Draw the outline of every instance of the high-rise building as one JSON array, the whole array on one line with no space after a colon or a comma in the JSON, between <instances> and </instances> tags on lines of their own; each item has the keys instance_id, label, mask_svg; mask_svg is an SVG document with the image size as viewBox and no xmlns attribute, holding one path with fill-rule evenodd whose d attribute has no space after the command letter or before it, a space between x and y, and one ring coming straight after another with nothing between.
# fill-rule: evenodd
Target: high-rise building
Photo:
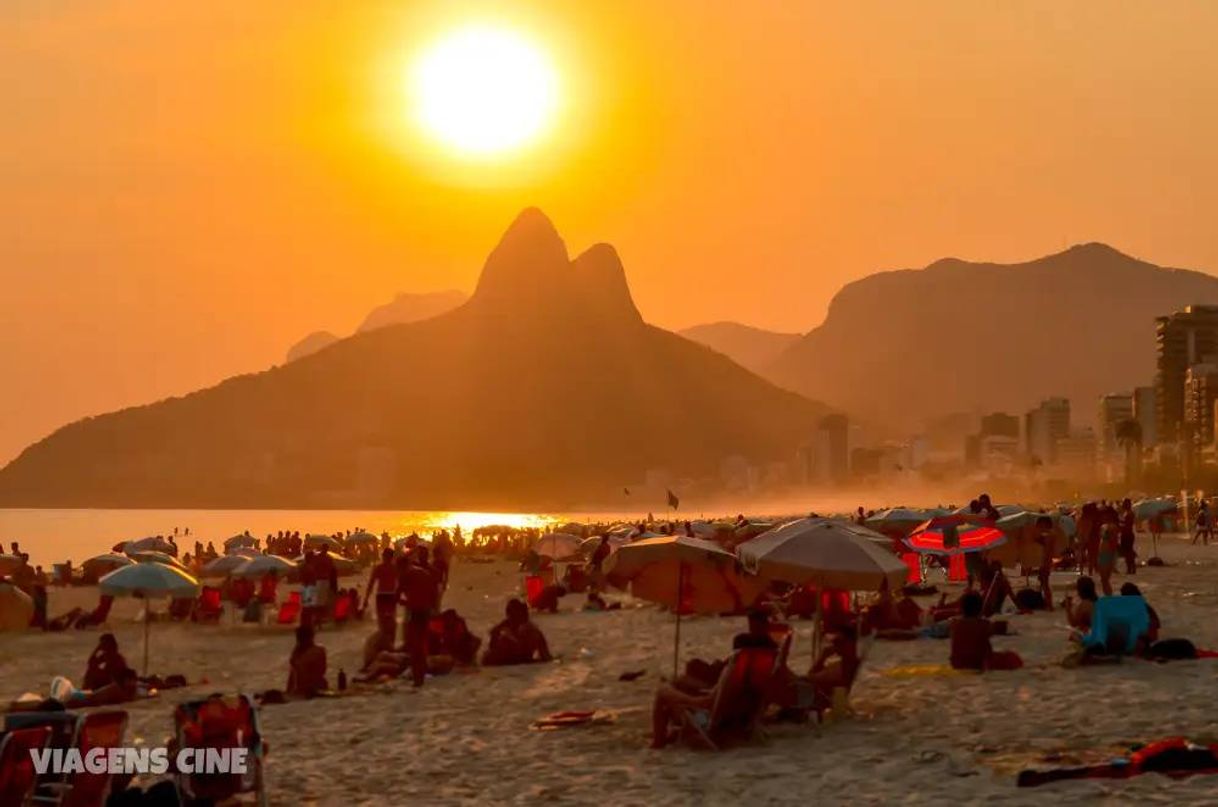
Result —
<instances>
[{"instance_id":1,"label":"high-rise building","mask_svg":"<svg viewBox=\"0 0 1218 807\"><path fill-rule=\"evenodd\" d=\"M1156 319L1157 363L1155 387L1157 425L1156 442L1175 443L1181 439L1181 427L1184 421L1184 382L1188 368L1212 355L1218 355L1218 306L1191 305L1179 312Z\"/></svg>"},{"instance_id":2,"label":"high-rise building","mask_svg":"<svg viewBox=\"0 0 1218 807\"><path fill-rule=\"evenodd\" d=\"M1020 433L1019 417L999 412L986 415L981 418L980 437L983 438L995 436L1013 438L1018 440Z\"/></svg>"},{"instance_id":3,"label":"high-rise building","mask_svg":"<svg viewBox=\"0 0 1218 807\"><path fill-rule=\"evenodd\" d=\"M1057 442L1069 436L1070 432L1070 402L1067 398L1056 397L1044 400L1034 409L1025 414L1025 449L1028 455L1036 458L1045 464L1051 464L1057 461Z\"/></svg>"},{"instance_id":4,"label":"high-rise building","mask_svg":"<svg viewBox=\"0 0 1218 807\"><path fill-rule=\"evenodd\" d=\"M1149 448L1155 446L1158 442L1158 431L1156 399L1154 386L1136 387L1133 393L1134 404L1133 409L1134 419L1138 421L1142 431L1142 443L1144 447Z\"/></svg>"},{"instance_id":5,"label":"high-rise building","mask_svg":"<svg viewBox=\"0 0 1218 807\"><path fill-rule=\"evenodd\" d=\"M1121 422L1133 419L1133 395L1124 393L1113 393L1100 397L1098 423L1098 450L1100 459L1105 462L1123 451L1117 440L1117 428Z\"/></svg>"},{"instance_id":6,"label":"high-rise building","mask_svg":"<svg viewBox=\"0 0 1218 807\"><path fill-rule=\"evenodd\" d=\"M1186 373L1184 385L1184 427L1182 436L1187 442L1193 456L1198 456L1201 451L1213 444L1215 432L1213 415L1215 402L1218 398L1218 364L1206 362L1192 365Z\"/></svg>"},{"instance_id":7,"label":"high-rise building","mask_svg":"<svg viewBox=\"0 0 1218 807\"><path fill-rule=\"evenodd\" d=\"M815 441L815 464L818 478L827 478L834 482L841 482L847 479L850 468L849 441L849 422L847 416L840 414L831 414L821 418Z\"/></svg>"},{"instance_id":8,"label":"high-rise building","mask_svg":"<svg viewBox=\"0 0 1218 807\"><path fill-rule=\"evenodd\" d=\"M1086 428L1072 432L1069 436L1058 441L1058 464L1070 474L1080 478L1089 478L1094 475L1096 468L1096 437L1092 429Z\"/></svg>"}]
</instances>

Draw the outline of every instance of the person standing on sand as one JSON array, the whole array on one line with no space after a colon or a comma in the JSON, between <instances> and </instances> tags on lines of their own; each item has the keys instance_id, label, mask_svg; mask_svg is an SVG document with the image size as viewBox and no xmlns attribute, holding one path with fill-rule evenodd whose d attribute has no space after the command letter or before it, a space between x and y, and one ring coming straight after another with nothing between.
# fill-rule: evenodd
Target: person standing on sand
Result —
<instances>
[{"instance_id":1,"label":"person standing on sand","mask_svg":"<svg viewBox=\"0 0 1218 807\"><path fill-rule=\"evenodd\" d=\"M396 612L398 597L399 576L395 563L394 550L385 547L381 554L382 560L371 572L364 597L365 607L375 584L376 589L375 606L376 616L380 632L391 639L396 631Z\"/></svg>"},{"instance_id":2,"label":"person standing on sand","mask_svg":"<svg viewBox=\"0 0 1218 807\"><path fill-rule=\"evenodd\" d=\"M1124 561L1126 574L1132 575L1136 574L1136 560L1137 554L1135 549L1136 535L1136 518L1132 505L1131 499L1125 498L1122 503L1119 515L1119 552Z\"/></svg>"},{"instance_id":3,"label":"person standing on sand","mask_svg":"<svg viewBox=\"0 0 1218 807\"><path fill-rule=\"evenodd\" d=\"M1191 544L1196 545L1199 538L1203 540L1204 545L1208 545L1212 530L1211 519L1208 507L1208 502L1202 498L1195 520L1195 529L1193 538Z\"/></svg>"},{"instance_id":4,"label":"person standing on sand","mask_svg":"<svg viewBox=\"0 0 1218 807\"><path fill-rule=\"evenodd\" d=\"M430 619L436 608L439 588L436 576L428 562L428 552L426 546L416 546L409 556L409 562L402 567L399 588L407 613L404 629L404 644L410 659L413 686L419 687L423 685L427 669L428 627Z\"/></svg>"},{"instance_id":5,"label":"person standing on sand","mask_svg":"<svg viewBox=\"0 0 1218 807\"><path fill-rule=\"evenodd\" d=\"M317 604L318 572L315 557L311 549L306 549L300 566L301 600L302 607L301 620L301 625L311 627L315 624L317 614Z\"/></svg>"}]
</instances>

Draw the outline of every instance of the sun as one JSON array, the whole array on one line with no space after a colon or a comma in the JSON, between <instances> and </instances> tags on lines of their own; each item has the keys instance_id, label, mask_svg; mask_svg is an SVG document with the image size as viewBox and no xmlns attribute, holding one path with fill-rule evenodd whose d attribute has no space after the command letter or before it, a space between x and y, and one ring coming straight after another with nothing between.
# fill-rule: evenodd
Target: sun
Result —
<instances>
[{"instance_id":1,"label":"sun","mask_svg":"<svg viewBox=\"0 0 1218 807\"><path fill-rule=\"evenodd\" d=\"M503 27L469 26L450 32L420 55L412 67L410 84L411 102L418 123L429 136L462 155L479 158L493 157L522 148L540 139L552 123L558 103L559 79L546 53L523 36Z\"/></svg>"}]
</instances>

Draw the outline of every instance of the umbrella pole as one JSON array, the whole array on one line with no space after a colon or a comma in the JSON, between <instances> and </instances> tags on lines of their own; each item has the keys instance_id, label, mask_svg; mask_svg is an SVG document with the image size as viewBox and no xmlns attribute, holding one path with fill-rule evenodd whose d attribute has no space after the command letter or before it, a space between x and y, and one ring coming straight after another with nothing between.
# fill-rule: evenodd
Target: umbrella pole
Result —
<instances>
[{"instance_id":1,"label":"umbrella pole","mask_svg":"<svg viewBox=\"0 0 1218 807\"><path fill-rule=\"evenodd\" d=\"M150 601L145 599L144 643L143 652L143 672L145 677L148 677L149 654L149 639L151 615L150 612Z\"/></svg>"},{"instance_id":2,"label":"umbrella pole","mask_svg":"<svg viewBox=\"0 0 1218 807\"><path fill-rule=\"evenodd\" d=\"M814 667L819 655L819 649L822 621L823 617L822 613L824 597L824 587L819 581L817 584L817 597L813 623L812 634L810 642L812 654L811 662Z\"/></svg>"},{"instance_id":3,"label":"umbrella pole","mask_svg":"<svg viewBox=\"0 0 1218 807\"><path fill-rule=\"evenodd\" d=\"M673 658L673 679L675 680L678 674L679 664L679 649L681 622L681 604L683 585L684 564L679 562L678 569L676 607L676 621L674 637Z\"/></svg>"}]
</instances>

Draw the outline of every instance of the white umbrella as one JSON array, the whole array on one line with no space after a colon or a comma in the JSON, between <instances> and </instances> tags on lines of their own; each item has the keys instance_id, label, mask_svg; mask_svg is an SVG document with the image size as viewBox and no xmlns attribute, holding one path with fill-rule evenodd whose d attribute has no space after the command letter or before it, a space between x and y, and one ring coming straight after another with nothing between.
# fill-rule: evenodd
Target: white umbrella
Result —
<instances>
[{"instance_id":1,"label":"white umbrella","mask_svg":"<svg viewBox=\"0 0 1218 807\"><path fill-rule=\"evenodd\" d=\"M589 557L594 553L601 542L601 536L595 536L584 539L579 546L579 551L582 556ZM618 535L609 535L608 540L611 553L630 543L625 537Z\"/></svg>"},{"instance_id":2,"label":"white umbrella","mask_svg":"<svg viewBox=\"0 0 1218 807\"><path fill-rule=\"evenodd\" d=\"M221 578L229 576L233 571L247 562L249 558L239 555L226 555L211 560L202 567L199 577L208 578Z\"/></svg>"},{"instance_id":3,"label":"white umbrella","mask_svg":"<svg viewBox=\"0 0 1218 807\"><path fill-rule=\"evenodd\" d=\"M302 543L305 548L319 548L324 545L336 550L341 550L344 544L339 540L330 535L314 534L308 534Z\"/></svg>"},{"instance_id":4,"label":"white umbrella","mask_svg":"<svg viewBox=\"0 0 1218 807\"><path fill-rule=\"evenodd\" d=\"M533 548L538 555L545 556L558 560L562 560L578 556L582 539L576 535L560 532L552 532L544 535L538 539Z\"/></svg>"},{"instance_id":5,"label":"white umbrella","mask_svg":"<svg viewBox=\"0 0 1218 807\"><path fill-rule=\"evenodd\" d=\"M232 572L234 577L249 578L260 578L272 570L282 577L286 577L296 572L298 567L292 560L276 555L259 555L245 561Z\"/></svg>"},{"instance_id":6,"label":"white umbrella","mask_svg":"<svg viewBox=\"0 0 1218 807\"><path fill-rule=\"evenodd\" d=\"M247 533L243 533L231 537L225 540L223 545L227 549L242 547L257 547L258 543L258 539Z\"/></svg>"},{"instance_id":7,"label":"white umbrella","mask_svg":"<svg viewBox=\"0 0 1218 807\"><path fill-rule=\"evenodd\" d=\"M81 565L82 569L95 572L100 575L121 567L131 565L135 562L128 556L116 553L106 553L85 560Z\"/></svg>"},{"instance_id":8,"label":"white umbrella","mask_svg":"<svg viewBox=\"0 0 1218 807\"><path fill-rule=\"evenodd\" d=\"M226 556L233 556L243 558L249 558L256 557L262 554L259 550L251 547L236 547L226 550Z\"/></svg>"},{"instance_id":9,"label":"white umbrella","mask_svg":"<svg viewBox=\"0 0 1218 807\"><path fill-rule=\"evenodd\" d=\"M892 589L901 587L908 573L906 565L885 547L889 539L871 530L845 522L822 519L805 518L779 526L740 546L738 550L741 563L746 570L765 578L797 585L813 582L819 587L853 591L877 591L886 581Z\"/></svg>"},{"instance_id":10,"label":"white umbrella","mask_svg":"<svg viewBox=\"0 0 1218 807\"><path fill-rule=\"evenodd\" d=\"M123 552L129 555L134 552L147 551L153 551L167 553L171 552L173 548L169 541L161 536L153 536L135 540L127 541L123 546Z\"/></svg>"},{"instance_id":11,"label":"white umbrella","mask_svg":"<svg viewBox=\"0 0 1218 807\"><path fill-rule=\"evenodd\" d=\"M128 556L137 563L157 563L185 570L185 566L177 558L162 552L147 550L147 551L128 552Z\"/></svg>"},{"instance_id":12,"label":"white umbrella","mask_svg":"<svg viewBox=\"0 0 1218 807\"><path fill-rule=\"evenodd\" d=\"M379 538L371 533L362 530L356 532L349 536L346 540L347 545L354 546L364 544L379 544Z\"/></svg>"},{"instance_id":13,"label":"white umbrella","mask_svg":"<svg viewBox=\"0 0 1218 807\"><path fill-rule=\"evenodd\" d=\"M197 596L200 588L199 580L177 567L154 562L146 562L120 568L102 577L99 582L100 593L115 596L133 596L145 599L144 632L144 675L148 673L148 657L151 598L158 597L184 598Z\"/></svg>"},{"instance_id":14,"label":"white umbrella","mask_svg":"<svg viewBox=\"0 0 1218 807\"><path fill-rule=\"evenodd\" d=\"M348 558L330 553L330 558L334 565L336 571L339 576L344 576L352 574L358 571L358 565L352 560ZM297 567L304 562L305 556L303 555L293 559L287 559Z\"/></svg>"}]
</instances>

